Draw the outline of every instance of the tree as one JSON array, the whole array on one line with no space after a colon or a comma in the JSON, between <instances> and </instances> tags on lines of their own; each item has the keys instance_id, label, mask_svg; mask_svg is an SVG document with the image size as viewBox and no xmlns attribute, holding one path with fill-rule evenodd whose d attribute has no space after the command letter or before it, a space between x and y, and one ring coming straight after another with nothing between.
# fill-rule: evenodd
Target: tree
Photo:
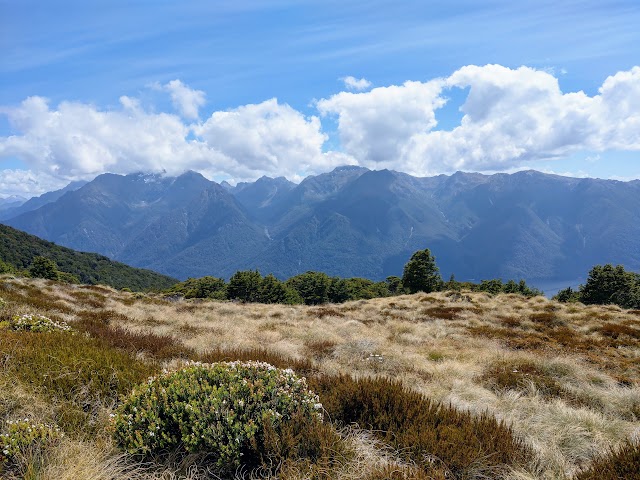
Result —
<instances>
[{"instance_id":1,"label":"tree","mask_svg":"<svg viewBox=\"0 0 640 480\"><path fill-rule=\"evenodd\" d=\"M249 271L237 271L231 278L227 288L227 293L230 300L239 300L245 302L258 302L260 299L260 289L262 282L262 276L257 270L255 271L247 270Z\"/></svg>"},{"instance_id":2,"label":"tree","mask_svg":"<svg viewBox=\"0 0 640 480\"><path fill-rule=\"evenodd\" d=\"M575 291L570 287L559 290L556 295L552 297L552 299L563 303L576 302L580 302L580 296L579 292Z\"/></svg>"},{"instance_id":3,"label":"tree","mask_svg":"<svg viewBox=\"0 0 640 480\"><path fill-rule=\"evenodd\" d=\"M439 290L442 284L442 279L435 261L435 257L431 253L429 249L425 249L414 253L404 268L402 279L403 286L411 293L415 293L421 291L428 293Z\"/></svg>"},{"instance_id":4,"label":"tree","mask_svg":"<svg viewBox=\"0 0 640 480\"><path fill-rule=\"evenodd\" d=\"M36 256L33 260L29 270L30 275L34 278L42 278L52 280L58 280L60 276L57 265L54 261L48 258L40 256Z\"/></svg>"},{"instance_id":5,"label":"tree","mask_svg":"<svg viewBox=\"0 0 640 480\"><path fill-rule=\"evenodd\" d=\"M329 295L329 291L332 283L331 278L324 273L311 271L307 272L288 279L286 285L296 290L307 305L314 305L326 303L330 300Z\"/></svg>"},{"instance_id":6,"label":"tree","mask_svg":"<svg viewBox=\"0 0 640 480\"><path fill-rule=\"evenodd\" d=\"M223 279L210 276L205 276L200 278L190 278L173 286L170 291L182 294L186 298L205 298L226 299L226 285Z\"/></svg>"},{"instance_id":7,"label":"tree","mask_svg":"<svg viewBox=\"0 0 640 480\"><path fill-rule=\"evenodd\" d=\"M391 295L396 295L402 293L402 278L395 276L388 276L385 281L387 285L388 290Z\"/></svg>"},{"instance_id":8,"label":"tree","mask_svg":"<svg viewBox=\"0 0 640 480\"><path fill-rule=\"evenodd\" d=\"M622 265L614 266L610 264L594 266L589 273L586 283L580 286L580 300L586 304L616 304L624 308L635 308L639 306L640 300L638 297L639 284L637 275L631 272L627 272Z\"/></svg>"},{"instance_id":9,"label":"tree","mask_svg":"<svg viewBox=\"0 0 640 480\"><path fill-rule=\"evenodd\" d=\"M273 303L286 304L295 304L304 303L296 291L288 287L282 282L276 278L272 273L262 279L260 287L259 302L269 304Z\"/></svg>"}]
</instances>

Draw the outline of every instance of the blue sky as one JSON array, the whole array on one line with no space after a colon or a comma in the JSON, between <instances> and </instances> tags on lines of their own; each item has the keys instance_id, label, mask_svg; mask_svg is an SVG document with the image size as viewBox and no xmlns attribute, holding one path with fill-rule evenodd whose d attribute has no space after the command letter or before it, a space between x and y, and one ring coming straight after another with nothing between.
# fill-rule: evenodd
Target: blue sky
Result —
<instances>
[{"instance_id":1,"label":"blue sky","mask_svg":"<svg viewBox=\"0 0 640 480\"><path fill-rule=\"evenodd\" d=\"M459 170L490 172L532 168L569 175L624 179L640 178L640 67L640 4L636 1L445 1L256 1L130 0L126 1L0 0L0 195L19 194L29 196L104 172L199 170L212 179L251 180L263 175L285 175L293 180L347 163L427 175Z\"/></svg>"}]
</instances>

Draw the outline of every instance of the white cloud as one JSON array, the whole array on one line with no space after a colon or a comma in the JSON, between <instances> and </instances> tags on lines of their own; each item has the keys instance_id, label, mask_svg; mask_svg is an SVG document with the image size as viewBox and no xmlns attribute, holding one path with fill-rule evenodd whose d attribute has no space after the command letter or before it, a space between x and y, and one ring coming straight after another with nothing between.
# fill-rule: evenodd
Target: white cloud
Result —
<instances>
[{"instance_id":1,"label":"white cloud","mask_svg":"<svg viewBox=\"0 0 640 480\"><path fill-rule=\"evenodd\" d=\"M50 109L48 101L41 97L29 97L17 107L4 109L12 127L21 134L0 138L0 157L15 157L21 159L32 170L63 179L90 178L103 172L126 173L137 171L160 171L179 172L187 165L197 165L209 162L213 157L207 146L199 142L186 140L190 129L176 116L162 113L150 114L143 111L136 100L128 97L121 97L122 108L118 110L102 111L91 105L64 101L55 109Z\"/></svg>"},{"instance_id":2,"label":"white cloud","mask_svg":"<svg viewBox=\"0 0 640 480\"><path fill-rule=\"evenodd\" d=\"M364 78L357 79L352 76L348 76L340 79L344 82L345 87L349 90L356 91L362 91L367 89L372 86L371 82Z\"/></svg>"},{"instance_id":3,"label":"white cloud","mask_svg":"<svg viewBox=\"0 0 640 480\"><path fill-rule=\"evenodd\" d=\"M31 180L24 182L26 190L19 191L40 194L51 182L39 178L57 179L57 188L75 179L90 179L104 172L124 174L140 171L165 172L174 176L190 168L213 178L229 178L237 181L254 180L262 175L286 175L293 179L302 174L320 173L336 166L355 162L349 156L338 152L323 153L322 148L325 139L318 117L307 118L289 106L280 104L274 99L255 105L246 105L233 110L215 112L204 123L187 125L178 115L146 112L136 98L120 97L121 108L103 111L92 105L73 102L63 102L52 108L46 98L30 97L17 106L0 109L7 117L16 134L0 138L0 158L17 158L26 164ZM5 181L0 191L6 193L16 191L21 173L9 174L7 170L0 170Z\"/></svg>"},{"instance_id":4,"label":"white cloud","mask_svg":"<svg viewBox=\"0 0 640 480\"><path fill-rule=\"evenodd\" d=\"M452 171L458 169L487 171L514 168L528 161L559 158L580 150L602 151L615 149L624 150L640 150L640 67L611 76L604 82L597 95L591 97L582 92L562 93L556 78L550 73L525 67L511 69L498 65L463 67L445 79L437 79L425 83L408 82L403 85L378 88L366 93L342 93L317 103L321 114L334 114L338 116L338 129L344 150L365 165L387 166L411 173L423 175ZM460 124L451 130L436 130L436 110L444 104L447 91L454 88L469 88L469 93L461 108L464 115Z\"/></svg>"},{"instance_id":5,"label":"white cloud","mask_svg":"<svg viewBox=\"0 0 640 480\"><path fill-rule=\"evenodd\" d=\"M213 113L203 121L197 120L199 107L204 103L204 94L190 89L177 79L159 88L175 93L175 102L182 115L146 111L137 99L122 96L118 108L106 110L86 103L64 102L52 107L47 99L35 96L27 98L17 106L0 107L0 113L8 118L13 134L0 139L0 159L20 159L28 170L1 170L0 193L28 195L63 186L71 180L88 179L105 172L165 171L174 175L191 168L213 178L227 178L238 181L254 180L262 175L284 175L292 178L327 171L338 165L355 163L372 168L390 168L422 176L458 170L508 171L584 151L592 155L611 150L640 151L640 66L611 76L604 81L597 94L591 96L581 92L562 92L556 77L551 73L526 67L512 69L498 65L468 66L461 68L448 77L376 88L366 92L342 92L316 103L320 117L308 116L274 99ZM463 116L459 124L449 130L438 130L437 116L452 88L469 92L460 109ZM341 146L340 151L324 151L327 141L320 118L336 116Z\"/></svg>"},{"instance_id":6,"label":"white cloud","mask_svg":"<svg viewBox=\"0 0 640 480\"><path fill-rule=\"evenodd\" d=\"M205 92L192 89L178 79L169 82L162 86L163 90L169 92L173 105L181 114L185 118L191 120L197 120L199 116L199 108L205 104L206 100Z\"/></svg>"},{"instance_id":7,"label":"white cloud","mask_svg":"<svg viewBox=\"0 0 640 480\"><path fill-rule=\"evenodd\" d=\"M438 79L427 83L407 82L403 85L376 88L366 93L356 93L342 92L327 99L320 100L316 106L322 115L337 115L339 133L343 149L358 160L361 165L375 168L396 167L403 154L402 150L411 140L413 136L430 130L436 126L435 110L445 103L440 96L442 82Z\"/></svg>"},{"instance_id":8,"label":"white cloud","mask_svg":"<svg viewBox=\"0 0 640 480\"><path fill-rule=\"evenodd\" d=\"M314 116L308 118L288 105L278 103L276 98L261 103L242 106L232 110L214 112L208 120L194 129L195 133L200 137L212 148L229 160L230 165L228 170L233 172L233 177L252 178L259 174L295 176L299 172L317 173L341 164L354 162L343 154L331 153L326 154L322 152L322 147L327 138L321 131L320 120Z\"/></svg>"},{"instance_id":9,"label":"white cloud","mask_svg":"<svg viewBox=\"0 0 640 480\"><path fill-rule=\"evenodd\" d=\"M0 180L0 190L5 197L16 195L28 198L50 191L56 190L62 188L69 183L43 173L28 170L10 169L5 169L1 171Z\"/></svg>"}]
</instances>

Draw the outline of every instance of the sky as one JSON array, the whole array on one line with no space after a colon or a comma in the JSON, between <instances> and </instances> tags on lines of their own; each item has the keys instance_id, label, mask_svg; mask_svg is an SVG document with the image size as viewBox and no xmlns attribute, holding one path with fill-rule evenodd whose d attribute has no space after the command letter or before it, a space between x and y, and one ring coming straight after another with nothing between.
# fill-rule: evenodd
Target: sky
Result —
<instances>
[{"instance_id":1,"label":"sky","mask_svg":"<svg viewBox=\"0 0 640 480\"><path fill-rule=\"evenodd\" d=\"M251 181L263 176L284 176L294 181L350 163L374 169L387 168L420 176L454 173L458 170L491 173L533 169L556 174L629 180L640 178L640 8L639 1L453 0L446 1L222 0L0 0L0 197L38 195L80 179L89 180L102 173L165 172L173 176L191 168L216 181Z\"/></svg>"}]
</instances>

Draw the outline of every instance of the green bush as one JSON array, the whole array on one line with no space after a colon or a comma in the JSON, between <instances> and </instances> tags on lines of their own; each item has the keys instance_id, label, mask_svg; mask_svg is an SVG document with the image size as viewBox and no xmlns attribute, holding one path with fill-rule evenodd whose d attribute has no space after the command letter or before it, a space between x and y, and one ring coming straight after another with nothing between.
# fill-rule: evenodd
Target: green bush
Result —
<instances>
[{"instance_id":1,"label":"green bush","mask_svg":"<svg viewBox=\"0 0 640 480\"><path fill-rule=\"evenodd\" d=\"M8 427L6 433L0 434L0 471L3 469L11 469L17 466L22 462L24 458L37 453L43 449L56 443L64 434L56 427L50 425L38 423L32 423L27 419L17 421L7 421Z\"/></svg>"},{"instance_id":2,"label":"green bush","mask_svg":"<svg viewBox=\"0 0 640 480\"><path fill-rule=\"evenodd\" d=\"M128 452L146 455L174 451L180 453L207 453L220 471L232 471L241 465L254 465L261 461L266 432L271 439L293 418L302 416L312 422L321 417L319 398L307 388L305 378L298 378L290 369L282 370L262 362L222 362L211 364L193 363L175 372L167 372L134 389L118 409L113 419L114 437L119 445Z\"/></svg>"},{"instance_id":3,"label":"green bush","mask_svg":"<svg viewBox=\"0 0 640 480\"><path fill-rule=\"evenodd\" d=\"M9 323L9 329L16 331L46 332L59 331L70 331L71 327L63 321L56 321L42 315L35 314L14 315Z\"/></svg>"}]
</instances>

